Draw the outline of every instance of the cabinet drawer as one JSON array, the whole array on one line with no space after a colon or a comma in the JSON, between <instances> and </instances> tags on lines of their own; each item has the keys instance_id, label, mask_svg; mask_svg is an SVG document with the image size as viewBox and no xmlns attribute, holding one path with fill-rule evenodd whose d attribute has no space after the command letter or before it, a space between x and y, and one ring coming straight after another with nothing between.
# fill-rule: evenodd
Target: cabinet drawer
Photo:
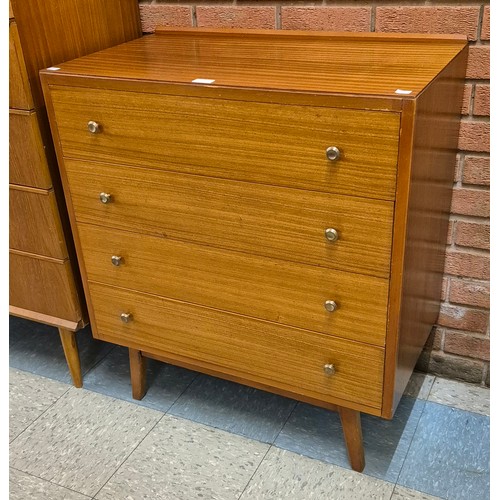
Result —
<instances>
[{"instance_id":1,"label":"cabinet drawer","mask_svg":"<svg viewBox=\"0 0 500 500\"><path fill-rule=\"evenodd\" d=\"M11 1L9 0L9 19L12 19L14 16L13 12L12 7Z\"/></svg>"},{"instance_id":2,"label":"cabinet drawer","mask_svg":"<svg viewBox=\"0 0 500 500\"><path fill-rule=\"evenodd\" d=\"M78 221L181 239L277 258L385 277L389 274L392 231L393 204L389 202L233 181L172 173L155 170L66 160L65 164L75 213ZM340 238L334 242L326 240L325 231L328 227L336 229ZM98 200L101 192L112 194L110 203L103 204Z\"/></svg>"},{"instance_id":3,"label":"cabinet drawer","mask_svg":"<svg viewBox=\"0 0 500 500\"><path fill-rule=\"evenodd\" d=\"M88 279L91 280L238 313L284 324L378 345L385 344L388 286L387 280L258 256L178 241L80 224L78 229ZM327 306L337 308L330 313L325 307L325 301L335 301Z\"/></svg>"},{"instance_id":4,"label":"cabinet drawer","mask_svg":"<svg viewBox=\"0 0 500 500\"><path fill-rule=\"evenodd\" d=\"M19 112L11 110L9 116L9 180L11 184L16 184L46 189L51 187L51 179L43 142L38 123L36 112Z\"/></svg>"},{"instance_id":5,"label":"cabinet drawer","mask_svg":"<svg viewBox=\"0 0 500 500\"><path fill-rule=\"evenodd\" d=\"M67 252L54 192L10 185L9 193L9 203L10 219L9 230L10 248L22 251L64 260L67 256Z\"/></svg>"},{"instance_id":6,"label":"cabinet drawer","mask_svg":"<svg viewBox=\"0 0 500 500\"><path fill-rule=\"evenodd\" d=\"M19 254L14 252L10 252L9 267L9 302L11 306L78 323L82 317L71 267L69 261L58 261Z\"/></svg>"},{"instance_id":7,"label":"cabinet drawer","mask_svg":"<svg viewBox=\"0 0 500 500\"><path fill-rule=\"evenodd\" d=\"M9 29L9 104L11 108L28 109L33 109L33 101L29 82L21 47L17 25L15 22L10 22Z\"/></svg>"},{"instance_id":8,"label":"cabinet drawer","mask_svg":"<svg viewBox=\"0 0 500 500\"><path fill-rule=\"evenodd\" d=\"M68 157L154 167L161 169L270 184L383 199L394 199L400 118L399 113L362 110L338 109L308 106L284 105L192 97L134 93L96 89L60 87L50 87L64 157ZM340 159L333 161L327 160L326 149L334 146L340 149ZM96 121L100 127L99 133L90 133L87 128L88 121Z\"/></svg>"},{"instance_id":9,"label":"cabinet drawer","mask_svg":"<svg viewBox=\"0 0 500 500\"><path fill-rule=\"evenodd\" d=\"M147 352L168 353L181 359L198 361L201 366L216 366L219 372L228 373L293 392L335 403L343 400L378 408L381 403L384 349L288 327L153 296L89 282L90 293L96 320L96 337L123 345L139 346ZM333 364L336 372L329 377L324 371L325 364ZM131 313L131 321L123 323L120 318L121 313Z\"/></svg>"}]
</instances>

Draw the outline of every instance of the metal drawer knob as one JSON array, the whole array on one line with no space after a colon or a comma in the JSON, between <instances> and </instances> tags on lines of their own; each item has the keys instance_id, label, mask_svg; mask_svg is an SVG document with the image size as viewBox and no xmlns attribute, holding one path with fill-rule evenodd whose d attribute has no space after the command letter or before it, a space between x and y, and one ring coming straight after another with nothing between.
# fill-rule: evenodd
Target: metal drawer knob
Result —
<instances>
[{"instance_id":1,"label":"metal drawer knob","mask_svg":"<svg viewBox=\"0 0 500 500\"><path fill-rule=\"evenodd\" d=\"M111 202L112 196L111 194L102 192L99 196L100 201L104 204L107 204Z\"/></svg>"},{"instance_id":2,"label":"metal drawer knob","mask_svg":"<svg viewBox=\"0 0 500 500\"><path fill-rule=\"evenodd\" d=\"M87 125L88 129L90 133L95 134L100 133L102 130L100 124L94 121L89 121Z\"/></svg>"},{"instance_id":3,"label":"metal drawer knob","mask_svg":"<svg viewBox=\"0 0 500 500\"><path fill-rule=\"evenodd\" d=\"M114 255L111 257L111 261L113 265L118 267L119 266L122 264L122 258L123 257Z\"/></svg>"},{"instance_id":4,"label":"metal drawer knob","mask_svg":"<svg viewBox=\"0 0 500 500\"><path fill-rule=\"evenodd\" d=\"M335 301L331 300L327 300L324 304L325 309L329 312L333 312L337 309L337 305Z\"/></svg>"},{"instance_id":5,"label":"metal drawer knob","mask_svg":"<svg viewBox=\"0 0 500 500\"><path fill-rule=\"evenodd\" d=\"M335 146L331 146L326 149L326 155L328 160L332 161L336 161L340 158L341 154L340 149Z\"/></svg>"},{"instance_id":6,"label":"metal drawer knob","mask_svg":"<svg viewBox=\"0 0 500 500\"><path fill-rule=\"evenodd\" d=\"M325 231L325 236L328 241L333 242L337 241L339 238L339 236L338 231L332 228L327 228Z\"/></svg>"},{"instance_id":7,"label":"metal drawer knob","mask_svg":"<svg viewBox=\"0 0 500 500\"><path fill-rule=\"evenodd\" d=\"M132 315L129 313L121 313L120 318L123 323L128 323L132 321Z\"/></svg>"},{"instance_id":8,"label":"metal drawer knob","mask_svg":"<svg viewBox=\"0 0 500 500\"><path fill-rule=\"evenodd\" d=\"M335 372L335 366L332 364L325 364L323 368L325 374L329 376L333 375Z\"/></svg>"}]
</instances>

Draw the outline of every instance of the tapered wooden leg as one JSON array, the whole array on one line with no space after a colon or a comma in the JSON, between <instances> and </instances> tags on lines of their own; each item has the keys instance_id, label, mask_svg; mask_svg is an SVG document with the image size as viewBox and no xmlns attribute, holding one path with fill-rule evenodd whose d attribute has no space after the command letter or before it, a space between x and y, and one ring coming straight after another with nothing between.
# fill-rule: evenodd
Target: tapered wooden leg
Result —
<instances>
[{"instance_id":1,"label":"tapered wooden leg","mask_svg":"<svg viewBox=\"0 0 500 500\"><path fill-rule=\"evenodd\" d=\"M131 375L132 395L134 399L141 400L144 396L146 392L146 359L139 350L129 348L130 370Z\"/></svg>"},{"instance_id":2,"label":"tapered wooden leg","mask_svg":"<svg viewBox=\"0 0 500 500\"><path fill-rule=\"evenodd\" d=\"M365 466L365 462L363 442L360 415L361 412L341 407L338 408L343 429L344 437L349 458L352 469L358 472L362 472Z\"/></svg>"},{"instance_id":3,"label":"tapered wooden leg","mask_svg":"<svg viewBox=\"0 0 500 500\"><path fill-rule=\"evenodd\" d=\"M58 328L65 356L70 373L75 387L80 388L82 387L82 379L80 361L76 337L76 333L61 327Z\"/></svg>"}]
</instances>

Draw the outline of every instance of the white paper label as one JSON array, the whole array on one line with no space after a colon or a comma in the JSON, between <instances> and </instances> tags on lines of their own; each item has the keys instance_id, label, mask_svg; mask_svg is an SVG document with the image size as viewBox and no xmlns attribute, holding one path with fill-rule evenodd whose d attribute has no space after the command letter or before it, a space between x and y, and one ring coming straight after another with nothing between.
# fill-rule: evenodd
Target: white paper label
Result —
<instances>
[{"instance_id":1,"label":"white paper label","mask_svg":"<svg viewBox=\"0 0 500 500\"><path fill-rule=\"evenodd\" d=\"M401 94L406 95L413 93L412 92L411 90L406 90L398 89L394 92L397 94Z\"/></svg>"},{"instance_id":2,"label":"white paper label","mask_svg":"<svg viewBox=\"0 0 500 500\"><path fill-rule=\"evenodd\" d=\"M50 67L46 69L52 71L57 71L61 69L58 67Z\"/></svg>"},{"instance_id":3,"label":"white paper label","mask_svg":"<svg viewBox=\"0 0 500 500\"><path fill-rule=\"evenodd\" d=\"M211 84L216 80L212 79L197 78L197 79L192 80L192 83L209 84Z\"/></svg>"}]
</instances>

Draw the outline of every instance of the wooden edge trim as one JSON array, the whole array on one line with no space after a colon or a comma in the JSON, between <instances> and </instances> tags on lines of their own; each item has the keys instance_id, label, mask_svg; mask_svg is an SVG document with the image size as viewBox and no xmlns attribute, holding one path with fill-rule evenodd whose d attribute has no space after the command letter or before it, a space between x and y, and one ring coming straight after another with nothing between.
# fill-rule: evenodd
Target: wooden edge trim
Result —
<instances>
[{"instance_id":1,"label":"wooden edge trim","mask_svg":"<svg viewBox=\"0 0 500 500\"><path fill-rule=\"evenodd\" d=\"M59 328L64 328L73 332L78 331L87 325L83 318L77 322L67 320L47 315L29 310L10 305L9 308L9 314L15 316L45 324Z\"/></svg>"},{"instance_id":2,"label":"wooden edge trim","mask_svg":"<svg viewBox=\"0 0 500 500\"><path fill-rule=\"evenodd\" d=\"M10 182L9 187L9 189L21 191L40 195L49 196L52 192L53 194L53 190L52 188L48 189L39 188L28 186L16 184L11 184Z\"/></svg>"},{"instance_id":3,"label":"wooden edge trim","mask_svg":"<svg viewBox=\"0 0 500 500\"><path fill-rule=\"evenodd\" d=\"M454 43L459 42L467 43L467 38L465 35L429 34L379 33L369 32L363 33L316 31L294 30L258 29L210 28L197 28L191 27L181 28L177 28L165 26L159 26L155 28L155 34L168 35L182 35L193 33L215 36L239 35L260 37L271 35L286 38L300 37L317 38L325 39L330 38L356 40L367 40L374 39L380 41L402 40L414 42L421 42L437 40L444 42Z\"/></svg>"},{"instance_id":4,"label":"wooden edge trim","mask_svg":"<svg viewBox=\"0 0 500 500\"><path fill-rule=\"evenodd\" d=\"M53 257L36 254L20 250L9 248L9 253L15 254L26 257L35 259L42 260L61 265L64 265L68 262L69 258L62 259L58 259Z\"/></svg>"},{"instance_id":5,"label":"wooden edge trim","mask_svg":"<svg viewBox=\"0 0 500 500\"><path fill-rule=\"evenodd\" d=\"M383 385L384 389L382 401L382 417L391 419L395 410L393 403L394 399L395 381L398 359L399 329L402 295L405 246L406 242L407 211L410 189L411 169L416 101L409 100L405 101L401 117L401 129L405 132L400 138L400 147L398 157L398 168L396 186L396 195L394 213L393 238L391 253L391 272L389 282L389 291L387 329L387 340L385 354Z\"/></svg>"},{"instance_id":6,"label":"wooden edge trim","mask_svg":"<svg viewBox=\"0 0 500 500\"><path fill-rule=\"evenodd\" d=\"M34 109L29 110L14 108L9 108L9 115L12 114L26 116L30 116L36 114L36 110Z\"/></svg>"}]
</instances>

